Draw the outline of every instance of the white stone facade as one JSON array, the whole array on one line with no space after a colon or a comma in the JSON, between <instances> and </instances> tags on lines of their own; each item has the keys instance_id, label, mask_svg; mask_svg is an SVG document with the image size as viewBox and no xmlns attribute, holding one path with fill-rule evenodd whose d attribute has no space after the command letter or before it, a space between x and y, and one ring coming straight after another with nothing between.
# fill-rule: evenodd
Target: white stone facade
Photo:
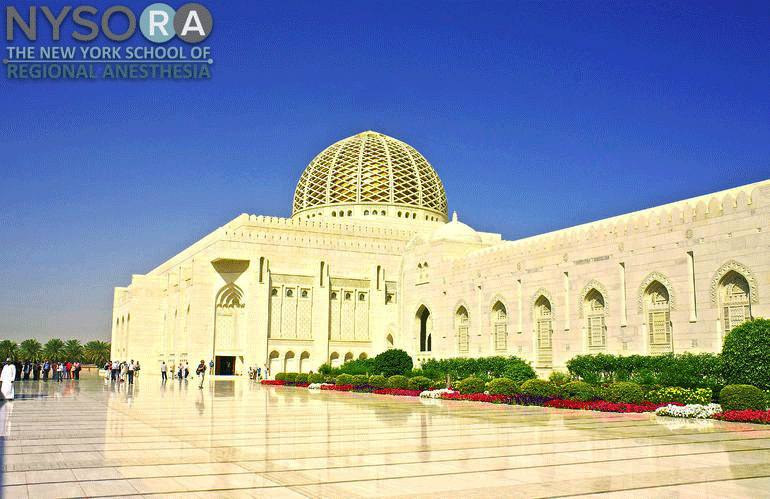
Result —
<instances>
[{"instance_id":1,"label":"white stone facade","mask_svg":"<svg viewBox=\"0 0 770 499\"><path fill-rule=\"evenodd\" d=\"M310 209L303 203L290 219L243 214L145 275L134 275L129 286L115 289L112 340L112 358L138 360L146 366L217 359L217 372L243 374L251 366L270 366L272 371L315 371L323 361L338 364L350 359L372 356L390 347L403 348L417 360L433 357L515 355L531 361L539 370L561 369L574 354L599 353L719 352L725 331L748 317L769 316L770 262L770 180L516 241L503 241L498 234L479 233L455 219L447 224L443 188L432 169L413 148L414 177L400 181L415 186L406 201L396 199L395 166L368 173L380 161L388 161L393 148L370 146L396 140L368 131L340 142L338 149L361 147L357 164L346 163L345 174L358 180L351 190L334 190L332 182L346 183L324 169L326 187ZM421 190L420 179L431 178L431 192ZM305 191L314 171L306 171L301 186ZM378 191L370 183L378 181L388 183ZM329 157L326 167L336 168L335 157ZM374 200L370 192L384 193Z\"/></svg>"}]
</instances>

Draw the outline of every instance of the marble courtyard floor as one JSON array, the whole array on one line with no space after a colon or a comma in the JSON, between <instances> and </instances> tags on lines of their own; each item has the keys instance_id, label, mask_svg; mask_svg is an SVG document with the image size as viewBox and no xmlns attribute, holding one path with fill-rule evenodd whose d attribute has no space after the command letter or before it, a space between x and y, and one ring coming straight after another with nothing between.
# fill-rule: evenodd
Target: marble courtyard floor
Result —
<instances>
[{"instance_id":1,"label":"marble courtyard floor","mask_svg":"<svg viewBox=\"0 0 770 499\"><path fill-rule=\"evenodd\" d=\"M165 385L144 373L134 387L114 386L94 378L62 383L17 383L17 400L4 409L12 421L5 445L3 498L128 497L257 497L263 499L304 498L450 498L473 499L557 497L648 498L652 497L745 498L770 497L770 426L661 418L648 414L617 414L335 392L313 392L300 388L264 387L245 380L208 380L201 391L195 382L170 381Z\"/></svg>"}]
</instances>

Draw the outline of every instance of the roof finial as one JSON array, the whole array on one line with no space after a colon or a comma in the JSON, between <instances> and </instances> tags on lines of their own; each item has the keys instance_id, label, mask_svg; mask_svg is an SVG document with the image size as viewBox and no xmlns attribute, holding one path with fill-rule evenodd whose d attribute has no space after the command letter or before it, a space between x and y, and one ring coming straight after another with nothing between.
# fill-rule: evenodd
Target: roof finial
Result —
<instances>
[{"instance_id":1,"label":"roof finial","mask_svg":"<svg viewBox=\"0 0 770 499\"><path fill-rule=\"evenodd\" d=\"M458 221L457 212L455 211L453 211L452 220L452 222L456 222Z\"/></svg>"}]
</instances>

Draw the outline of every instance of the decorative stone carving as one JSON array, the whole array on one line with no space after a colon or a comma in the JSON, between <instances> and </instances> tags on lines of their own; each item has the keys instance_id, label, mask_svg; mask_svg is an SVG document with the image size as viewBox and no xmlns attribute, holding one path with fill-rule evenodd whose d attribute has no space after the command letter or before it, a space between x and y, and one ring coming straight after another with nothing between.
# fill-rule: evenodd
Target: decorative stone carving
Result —
<instances>
[{"instance_id":1,"label":"decorative stone carving","mask_svg":"<svg viewBox=\"0 0 770 499\"><path fill-rule=\"evenodd\" d=\"M719 283L724 276L730 271L734 271L740 274L745 278L749 285L749 299L751 304L758 303L758 290L756 277L748 267L734 260L729 260L720 266L718 270L713 275L710 288L711 302L712 308L717 307L719 302Z\"/></svg>"},{"instance_id":2,"label":"decorative stone carving","mask_svg":"<svg viewBox=\"0 0 770 499\"><path fill-rule=\"evenodd\" d=\"M599 281L592 279L583 287L578 298L578 306L579 316L582 320L584 314L583 309L583 303L587 295L592 289L596 289L602 296L604 300L604 307L605 313L608 313L609 308L608 301L608 295L605 287Z\"/></svg>"},{"instance_id":3,"label":"decorative stone carving","mask_svg":"<svg viewBox=\"0 0 770 499\"><path fill-rule=\"evenodd\" d=\"M665 286L669 296L669 304L670 310L677 310L675 294L671 281L663 274L656 271L647 275L640 284L637 295L638 313L643 315L644 311L644 298L645 292L650 284L655 281L659 282L664 286Z\"/></svg>"},{"instance_id":4,"label":"decorative stone carving","mask_svg":"<svg viewBox=\"0 0 770 499\"><path fill-rule=\"evenodd\" d=\"M549 302L551 307L551 314L553 317L555 309L554 301L550 292L544 288L541 287L531 296L530 301L530 318L533 319L534 317L534 313L535 305L540 296L544 296Z\"/></svg>"}]
</instances>

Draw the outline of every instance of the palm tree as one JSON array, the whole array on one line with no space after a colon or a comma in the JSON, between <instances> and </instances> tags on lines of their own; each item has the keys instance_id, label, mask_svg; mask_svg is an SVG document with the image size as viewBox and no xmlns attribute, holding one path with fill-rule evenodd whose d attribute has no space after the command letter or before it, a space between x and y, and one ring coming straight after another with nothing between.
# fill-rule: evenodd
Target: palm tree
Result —
<instances>
[{"instance_id":1,"label":"palm tree","mask_svg":"<svg viewBox=\"0 0 770 499\"><path fill-rule=\"evenodd\" d=\"M12 360L16 360L19 351L18 346L16 342L11 340L4 340L0 342L0 362L8 358Z\"/></svg>"},{"instance_id":2,"label":"palm tree","mask_svg":"<svg viewBox=\"0 0 770 499\"><path fill-rule=\"evenodd\" d=\"M61 339L55 338L48 341L43 348L43 352L45 357L50 361L60 361L63 355L63 351L64 343Z\"/></svg>"},{"instance_id":3,"label":"palm tree","mask_svg":"<svg viewBox=\"0 0 770 499\"><path fill-rule=\"evenodd\" d=\"M80 359L83 352L83 348L78 339L72 339L67 341L64 345L63 350L63 354L66 360L74 362Z\"/></svg>"},{"instance_id":4,"label":"palm tree","mask_svg":"<svg viewBox=\"0 0 770 499\"><path fill-rule=\"evenodd\" d=\"M111 350L111 346L109 342L106 342L97 340L93 340L85 344L83 349L83 353L86 360L99 366L104 365L110 358Z\"/></svg>"},{"instance_id":5,"label":"palm tree","mask_svg":"<svg viewBox=\"0 0 770 499\"><path fill-rule=\"evenodd\" d=\"M21 342L19 349L19 353L20 357L26 360L36 361L40 360L42 352L42 345L38 340L34 339L28 339Z\"/></svg>"}]
</instances>

